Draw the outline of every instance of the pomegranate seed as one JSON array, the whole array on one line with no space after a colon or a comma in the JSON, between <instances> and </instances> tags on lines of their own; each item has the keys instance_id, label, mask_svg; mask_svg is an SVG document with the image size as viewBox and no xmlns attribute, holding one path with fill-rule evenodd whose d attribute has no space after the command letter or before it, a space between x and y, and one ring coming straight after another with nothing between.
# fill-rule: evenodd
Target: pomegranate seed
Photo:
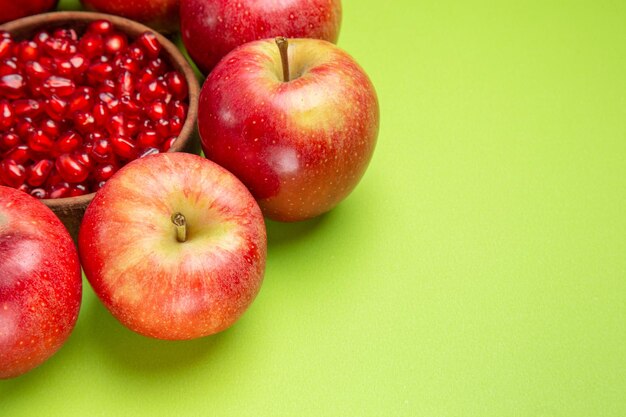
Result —
<instances>
[{"instance_id":1,"label":"pomegranate seed","mask_svg":"<svg viewBox=\"0 0 626 417\"><path fill-rule=\"evenodd\" d=\"M91 151L91 154L95 161L103 163L111 161L114 157L113 147L110 141L106 139L100 139L94 143L94 146Z\"/></svg>"},{"instance_id":2,"label":"pomegranate seed","mask_svg":"<svg viewBox=\"0 0 626 417\"><path fill-rule=\"evenodd\" d=\"M140 129L140 125L136 119L130 119L126 121L125 129L127 133L128 136L134 137L138 134Z\"/></svg>"},{"instance_id":3,"label":"pomegranate seed","mask_svg":"<svg viewBox=\"0 0 626 417\"><path fill-rule=\"evenodd\" d=\"M102 36L100 34L90 33L86 33L80 40L78 44L78 50L82 53L88 58L92 58L102 53L104 48L103 45L104 44Z\"/></svg>"},{"instance_id":4,"label":"pomegranate seed","mask_svg":"<svg viewBox=\"0 0 626 417\"><path fill-rule=\"evenodd\" d=\"M170 134L170 130L171 130L169 121L165 119L161 119L156 122L156 130L160 137L168 137Z\"/></svg>"},{"instance_id":5,"label":"pomegranate seed","mask_svg":"<svg viewBox=\"0 0 626 417\"><path fill-rule=\"evenodd\" d=\"M138 46L131 46L127 51L128 57L135 61L136 62L141 63L144 59L145 56L142 48Z\"/></svg>"},{"instance_id":6,"label":"pomegranate seed","mask_svg":"<svg viewBox=\"0 0 626 417\"><path fill-rule=\"evenodd\" d=\"M36 187L40 186L44 184L54 166L54 162L48 159L44 159L37 162L31 166L28 173L27 182L30 186Z\"/></svg>"},{"instance_id":7,"label":"pomegranate seed","mask_svg":"<svg viewBox=\"0 0 626 417\"><path fill-rule=\"evenodd\" d=\"M156 147L160 146L163 139L158 135L156 131L143 131L138 135L137 140L137 145L142 148Z\"/></svg>"},{"instance_id":8,"label":"pomegranate seed","mask_svg":"<svg viewBox=\"0 0 626 417\"><path fill-rule=\"evenodd\" d=\"M31 99L22 99L20 100L14 100L13 105L14 111L16 116L21 117L28 117L35 118L40 115L43 111L43 107L39 101Z\"/></svg>"},{"instance_id":9,"label":"pomegranate seed","mask_svg":"<svg viewBox=\"0 0 626 417\"><path fill-rule=\"evenodd\" d=\"M42 188L35 188L31 190L30 195L36 198L40 199L44 199L48 197L48 195L46 191Z\"/></svg>"},{"instance_id":10,"label":"pomegranate seed","mask_svg":"<svg viewBox=\"0 0 626 417\"><path fill-rule=\"evenodd\" d=\"M151 147L143 150L139 156L139 158L141 158L152 155L160 153L159 149L157 148Z\"/></svg>"},{"instance_id":11,"label":"pomegranate seed","mask_svg":"<svg viewBox=\"0 0 626 417\"><path fill-rule=\"evenodd\" d=\"M179 137L174 136L165 140L161 148L162 153L163 152L167 152L174 144L178 138Z\"/></svg>"},{"instance_id":12,"label":"pomegranate seed","mask_svg":"<svg viewBox=\"0 0 626 417\"><path fill-rule=\"evenodd\" d=\"M177 100L172 102L169 105L169 111L168 113L174 117L177 117L183 120L187 117L186 116L188 108L186 104L186 103Z\"/></svg>"},{"instance_id":13,"label":"pomegranate seed","mask_svg":"<svg viewBox=\"0 0 626 417\"><path fill-rule=\"evenodd\" d=\"M59 198L63 198L68 196L70 188L70 185L66 182L58 182L50 187L48 191L48 194L49 198L54 199Z\"/></svg>"},{"instance_id":14,"label":"pomegranate seed","mask_svg":"<svg viewBox=\"0 0 626 417\"><path fill-rule=\"evenodd\" d=\"M4 59L0 64L0 76L9 75L14 74L19 72L18 67L16 60L12 59Z\"/></svg>"},{"instance_id":15,"label":"pomegranate seed","mask_svg":"<svg viewBox=\"0 0 626 417\"><path fill-rule=\"evenodd\" d=\"M68 197L74 197L84 195L89 193L88 187L84 184L74 184L70 189L68 193Z\"/></svg>"},{"instance_id":16,"label":"pomegranate seed","mask_svg":"<svg viewBox=\"0 0 626 417\"><path fill-rule=\"evenodd\" d=\"M20 119L16 122L15 127L15 132L21 137L25 137L35 130L35 128L32 123L31 119L27 117Z\"/></svg>"},{"instance_id":17,"label":"pomegranate seed","mask_svg":"<svg viewBox=\"0 0 626 417\"><path fill-rule=\"evenodd\" d=\"M73 54L77 51L76 45L73 45L71 40L65 38L61 38L49 37L44 43L43 48L48 55L55 58L60 58L69 56Z\"/></svg>"},{"instance_id":18,"label":"pomegranate seed","mask_svg":"<svg viewBox=\"0 0 626 417\"><path fill-rule=\"evenodd\" d=\"M178 136L182 130L184 123L180 118L175 116L169 120L170 130L170 135L174 136Z\"/></svg>"},{"instance_id":19,"label":"pomegranate seed","mask_svg":"<svg viewBox=\"0 0 626 417\"><path fill-rule=\"evenodd\" d=\"M93 176L96 181L99 182L105 181L111 178L116 171L120 168L114 164L109 163L109 164L98 165L94 170Z\"/></svg>"},{"instance_id":20,"label":"pomegranate seed","mask_svg":"<svg viewBox=\"0 0 626 417\"><path fill-rule=\"evenodd\" d=\"M91 113L83 111L78 111L80 112L75 113L73 118L75 127L78 132L84 134L88 133L93 130L96 125L95 118Z\"/></svg>"},{"instance_id":21,"label":"pomegranate seed","mask_svg":"<svg viewBox=\"0 0 626 417\"><path fill-rule=\"evenodd\" d=\"M57 156L64 153L70 153L77 149L81 146L83 142L83 138L79 134L72 130L69 130L61 134L55 145L55 153Z\"/></svg>"},{"instance_id":22,"label":"pomegranate seed","mask_svg":"<svg viewBox=\"0 0 626 417\"><path fill-rule=\"evenodd\" d=\"M10 55L12 51L14 42L13 41L10 37L6 38L2 37L4 38L0 38L0 59L6 57Z\"/></svg>"},{"instance_id":23,"label":"pomegranate seed","mask_svg":"<svg viewBox=\"0 0 626 417\"><path fill-rule=\"evenodd\" d=\"M52 138L57 138L61 134L62 128L60 123L50 118L46 118L40 124L40 129L47 135Z\"/></svg>"},{"instance_id":24,"label":"pomegranate seed","mask_svg":"<svg viewBox=\"0 0 626 417\"><path fill-rule=\"evenodd\" d=\"M17 188L23 184L26 178L26 171L25 167L16 161L12 159L4 159L0 164L0 178L2 179L3 183L14 188Z\"/></svg>"},{"instance_id":25,"label":"pomegranate seed","mask_svg":"<svg viewBox=\"0 0 626 417\"><path fill-rule=\"evenodd\" d=\"M103 126L107 123L109 115L109 111L105 103L97 103L93 108L92 113L94 117L97 126Z\"/></svg>"},{"instance_id":26,"label":"pomegranate seed","mask_svg":"<svg viewBox=\"0 0 626 417\"><path fill-rule=\"evenodd\" d=\"M79 183L85 181L89 174L89 170L72 155L68 154L63 154L57 158L55 165L58 172L63 179L64 180L70 183Z\"/></svg>"},{"instance_id":27,"label":"pomegranate seed","mask_svg":"<svg viewBox=\"0 0 626 417\"><path fill-rule=\"evenodd\" d=\"M110 33L113 29L111 22L104 20L98 20L93 22L88 26L87 31L92 33L99 34L101 35Z\"/></svg>"},{"instance_id":28,"label":"pomegranate seed","mask_svg":"<svg viewBox=\"0 0 626 417\"><path fill-rule=\"evenodd\" d=\"M127 160L133 159L137 157L137 151L136 146L131 139L125 136L115 136L110 139L115 153L117 155L121 158Z\"/></svg>"},{"instance_id":29,"label":"pomegranate seed","mask_svg":"<svg viewBox=\"0 0 626 417\"><path fill-rule=\"evenodd\" d=\"M137 38L136 43L145 51L146 55L153 59L158 57L160 53L162 47L156 35L152 32L145 32Z\"/></svg>"},{"instance_id":30,"label":"pomegranate seed","mask_svg":"<svg viewBox=\"0 0 626 417\"><path fill-rule=\"evenodd\" d=\"M26 183L24 183L18 187L16 188L19 190L28 194L30 194L31 190L31 186L30 188Z\"/></svg>"},{"instance_id":31,"label":"pomegranate seed","mask_svg":"<svg viewBox=\"0 0 626 417\"><path fill-rule=\"evenodd\" d=\"M92 158L90 156L91 149L89 144L85 144L83 151L80 151L73 153L74 158L84 166L88 168L92 168L93 164Z\"/></svg>"},{"instance_id":32,"label":"pomegranate seed","mask_svg":"<svg viewBox=\"0 0 626 417\"><path fill-rule=\"evenodd\" d=\"M19 61L24 62L37 60L39 53L38 49L38 44L33 41L21 41L17 46L18 50L16 54Z\"/></svg>"},{"instance_id":33,"label":"pomegranate seed","mask_svg":"<svg viewBox=\"0 0 626 417\"><path fill-rule=\"evenodd\" d=\"M30 160L32 156L32 153L29 147L25 143L20 145L16 146L11 149L4 154L3 157L6 160L12 160L19 164L24 164Z\"/></svg>"},{"instance_id":34,"label":"pomegranate seed","mask_svg":"<svg viewBox=\"0 0 626 417\"><path fill-rule=\"evenodd\" d=\"M105 51L110 54L113 55L117 53L126 48L127 44L127 37L119 33L115 33L110 35L105 39L104 46Z\"/></svg>"},{"instance_id":35,"label":"pomegranate seed","mask_svg":"<svg viewBox=\"0 0 626 417\"><path fill-rule=\"evenodd\" d=\"M24 64L24 69L27 77L31 82L35 81L43 81L51 75L51 72L46 68L38 61L29 61Z\"/></svg>"},{"instance_id":36,"label":"pomegranate seed","mask_svg":"<svg viewBox=\"0 0 626 417\"><path fill-rule=\"evenodd\" d=\"M157 100L144 107L144 111L147 116L154 121L165 118L167 115L167 106L161 101Z\"/></svg>"},{"instance_id":37,"label":"pomegranate seed","mask_svg":"<svg viewBox=\"0 0 626 417\"><path fill-rule=\"evenodd\" d=\"M13 125L15 118L15 112L13 107L8 101L4 100L0 102L0 128L4 129L8 129Z\"/></svg>"},{"instance_id":38,"label":"pomegranate seed","mask_svg":"<svg viewBox=\"0 0 626 417\"><path fill-rule=\"evenodd\" d=\"M68 111L70 114L93 107L93 95L86 91L77 91L72 97L69 101Z\"/></svg>"},{"instance_id":39,"label":"pomegranate seed","mask_svg":"<svg viewBox=\"0 0 626 417\"><path fill-rule=\"evenodd\" d=\"M88 70L87 77L88 81L92 84L97 84L109 78L113 75L113 67L110 63L106 62L98 62L91 65Z\"/></svg>"},{"instance_id":40,"label":"pomegranate seed","mask_svg":"<svg viewBox=\"0 0 626 417\"><path fill-rule=\"evenodd\" d=\"M20 136L12 132L8 132L0 137L0 150L7 150L12 148L21 144L21 140Z\"/></svg>"},{"instance_id":41,"label":"pomegranate seed","mask_svg":"<svg viewBox=\"0 0 626 417\"><path fill-rule=\"evenodd\" d=\"M144 86L141 90L141 98L143 102L147 103L151 101L160 99L164 98L168 91L165 82L157 79Z\"/></svg>"},{"instance_id":42,"label":"pomegranate seed","mask_svg":"<svg viewBox=\"0 0 626 417\"><path fill-rule=\"evenodd\" d=\"M56 95L53 96L45 100L44 109L47 115L55 120L63 120L67 112L68 102Z\"/></svg>"},{"instance_id":43,"label":"pomegranate seed","mask_svg":"<svg viewBox=\"0 0 626 417\"><path fill-rule=\"evenodd\" d=\"M164 61L160 58L158 58L151 60L148 64L148 68L152 70L155 75L159 76L163 75L166 71L167 70L167 66Z\"/></svg>"},{"instance_id":44,"label":"pomegranate seed","mask_svg":"<svg viewBox=\"0 0 626 417\"><path fill-rule=\"evenodd\" d=\"M49 98L53 95L57 95L61 97L66 97L73 94L76 88L74 82L67 78L54 75L49 77L44 81L43 86L44 92Z\"/></svg>"},{"instance_id":45,"label":"pomegranate seed","mask_svg":"<svg viewBox=\"0 0 626 417\"><path fill-rule=\"evenodd\" d=\"M37 33L33 39L38 45L38 46L42 47L45 43L50 37L49 33L45 31L41 31Z\"/></svg>"},{"instance_id":46,"label":"pomegranate seed","mask_svg":"<svg viewBox=\"0 0 626 417\"><path fill-rule=\"evenodd\" d=\"M188 94L188 88L187 83L184 78L180 73L176 71L168 72L164 77L167 83L168 91L172 94L175 99L179 100L183 100L187 98Z\"/></svg>"},{"instance_id":47,"label":"pomegranate seed","mask_svg":"<svg viewBox=\"0 0 626 417\"><path fill-rule=\"evenodd\" d=\"M70 29L61 28L54 31L52 36L56 38L63 38L68 39L74 41L76 41L78 38L77 34L75 30L70 28Z\"/></svg>"},{"instance_id":48,"label":"pomegranate seed","mask_svg":"<svg viewBox=\"0 0 626 417\"><path fill-rule=\"evenodd\" d=\"M121 96L129 96L133 94L135 81L133 75L128 71L124 71L119 74L117 81L116 93Z\"/></svg>"},{"instance_id":49,"label":"pomegranate seed","mask_svg":"<svg viewBox=\"0 0 626 417\"><path fill-rule=\"evenodd\" d=\"M117 89L115 81L111 79L105 79L98 87L98 93L109 93L113 94L116 90Z\"/></svg>"},{"instance_id":50,"label":"pomegranate seed","mask_svg":"<svg viewBox=\"0 0 626 417\"><path fill-rule=\"evenodd\" d=\"M23 95L25 88L25 81L21 74L7 74L0 77L0 96L11 99L15 99L19 98Z\"/></svg>"},{"instance_id":51,"label":"pomegranate seed","mask_svg":"<svg viewBox=\"0 0 626 417\"><path fill-rule=\"evenodd\" d=\"M121 104L123 112L129 117L134 117L138 116L141 112L141 108L139 104L133 100L129 95L125 95L121 97Z\"/></svg>"},{"instance_id":52,"label":"pomegranate seed","mask_svg":"<svg viewBox=\"0 0 626 417\"><path fill-rule=\"evenodd\" d=\"M42 129L32 131L28 136L26 142L29 148L34 151L44 153L50 152L53 148L54 142Z\"/></svg>"}]
</instances>

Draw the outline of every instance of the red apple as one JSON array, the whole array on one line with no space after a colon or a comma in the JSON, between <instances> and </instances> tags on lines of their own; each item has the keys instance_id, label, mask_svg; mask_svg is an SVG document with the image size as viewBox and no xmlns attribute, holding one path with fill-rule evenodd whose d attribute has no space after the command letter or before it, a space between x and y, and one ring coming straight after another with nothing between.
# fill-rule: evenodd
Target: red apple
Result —
<instances>
[{"instance_id":1,"label":"red apple","mask_svg":"<svg viewBox=\"0 0 626 417\"><path fill-rule=\"evenodd\" d=\"M135 160L116 173L96 195L86 212L79 233L79 252L85 273L94 290L103 303L122 324L143 335L163 339L190 339L208 335L227 329L243 314L258 293L263 279L266 254L266 235L263 217L257 204L244 185L226 170L199 156L182 153L164 153Z\"/></svg>"},{"instance_id":2,"label":"red apple","mask_svg":"<svg viewBox=\"0 0 626 417\"><path fill-rule=\"evenodd\" d=\"M49 11L55 9L58 3L58 0L0 0L0 23L2 23L24 17Z\"/></svg>"},{"instance_id":3,"label":"red apple","mask_svg":"<svg viewBox=\"0 0 626 417\"><path fill-rule=\"evenodd\" d=\"M257 199L265 215L279 221L298 221L317 216L332 209L352 191L366 170L375 146L379 124L379 109L375 90L367 75L349 55L329 42L310 39L291 39L288 46L283 42L285 61L282 65L281 53L274 40L261 40L243 45L226 56L207 78L200 95L198 122L203 149L207 157L228 169L243 181ZM283 69L288 67L289 81L284 81Z\"/></svg>"},{"instance_id":4,"label":"red apple","mask_svg":"<svg viewBox=\"0 0 626 417\"><path fill-rule=\"evenodd\" d=\"M339 33L342 11L341 0L181 0L181 29L183 41L191 57L204 74L208 74L221 58L236 47L248 42L278 36L284 36L296 38L316 38L336 43Z\"/></svg>"},{"instance_id":5,"label":"red apple","mask_svg":"<svg viewBox=\"0 0 626 417\"><path fill-rule=\"evenodd\" d=\"M180 0L81 0L81 2L86 9L106 13L122 16L145 24L158 31L165 33L171 33L178 30L179 20L179 16Z\"/></svg>"},{"instance_id":6,"label":"red apple","mask_svg":"<svg viewBox=\"0 0 626 417\"><path fill-rule=\"evenodd\" d=\"M13 188L0 186L0 378L8 378L20 375L40 365L54 354L64 343L69 336L76 322L81 302L82 280L76 248L65 227L49 208L35 198Z\"/></svg>"}]
</instances>

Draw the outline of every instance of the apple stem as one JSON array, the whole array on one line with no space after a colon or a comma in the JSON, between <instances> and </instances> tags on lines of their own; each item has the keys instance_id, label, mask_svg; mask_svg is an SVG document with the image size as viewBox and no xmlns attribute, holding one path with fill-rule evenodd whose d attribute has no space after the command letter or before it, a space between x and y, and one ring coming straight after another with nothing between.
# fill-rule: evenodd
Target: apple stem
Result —
<instances>
[{"instance_id":1,"label":"apple stem","mask_svg":"<svg viewBox=\"0 0 626 417\"><path fill-rule=\"evenodd\" d=\"M172 223L176 226L176 237L178 242L185 242L187 239L187 229L186 218L182 213L178 212L172 215L171 219Z\"/></svg>"},{"instance_id":2,"label":"apple stem","mask_svg":"<svg viewBox=\"0 0 626 417\"><path fill-rule=\"evenodd\" d=\"M290 80L289 62L288 57L288 42L287 38L280 36L282 37L276 37L275 40L280 52L283 70L283 82L289 82Z\"/></svg>"}]
</instances>

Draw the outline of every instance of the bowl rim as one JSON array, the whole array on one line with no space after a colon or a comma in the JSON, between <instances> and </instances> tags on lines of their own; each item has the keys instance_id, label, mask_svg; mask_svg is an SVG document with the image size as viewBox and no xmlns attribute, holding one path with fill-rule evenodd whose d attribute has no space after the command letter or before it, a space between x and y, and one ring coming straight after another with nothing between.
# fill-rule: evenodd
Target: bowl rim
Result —
<instances>
[{"instance_id":1,"label":"bowl rim","mask_svg":"<svg viewBox=\"0 0 626 417\"><path fill-rule=\"evenodd\" d=\"M139 22L119 16L104 13L84 11L54 11L25 17L7 22L0 25L0 31L6 31L13 34L22 32L34 34L36 30L45 27L49 28L68 27L77 22L84 22L88 23L99 20L109 20L116 29L132 37L136 37L147 31L156 35L163 48L170 63L174 68L183 74L187 83L188 91L188 109L186 118L178 138L183 140L177 140L167 152L178 152L182 150L188 141L192 139L197 119L200 84L188 60L172 41L157 31ZM51 208L61 208L66 209L72 207L86 206L95 196L97 191L80 196L51 199L41 199L40 201Z\"/></svg>"}]
</instances>

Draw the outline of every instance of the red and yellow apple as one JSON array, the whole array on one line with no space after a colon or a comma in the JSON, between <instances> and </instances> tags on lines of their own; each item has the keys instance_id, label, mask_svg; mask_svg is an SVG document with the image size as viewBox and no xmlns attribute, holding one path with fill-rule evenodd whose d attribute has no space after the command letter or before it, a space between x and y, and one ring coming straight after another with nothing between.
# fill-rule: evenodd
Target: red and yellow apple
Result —
<instances>
[{"instance_id":1,"label":"red and yellow apple","mask_svg":"<svg viewBox=\"0 0 626 417\"><path fill-rule=\"evenodd\" d=\"M248 42L278 36L284 36L296 38L314 38L326 40L335 43L339 35L342 13L341 0L181 0L180 14L182 39L191 57L204 74L208 74L221 58L236 47Z\"/></svg>"},{"instance_id":2,"label":"red and yellow apple","mask_svg":"<svg viewBox=\"0 0 626 417\"><path fill-rule=\"evenodd\" d=\"M13 188L0 186L0 379L18 376L40 365L54 354L65 342L75 325L81 304L82 280L77 252L69 233L51 210L35 198Z\"/></svg>"},{"instance_id":3,"label":"red and yellow apple","mask_svg":"<svg viewBox=\"0 0 626 417\"><path fill-rule=\"evenodd\" d=\"M264 221L258 205L243 184L229 172L202 157L183 153L164 153L135 160L116 173L98 192L86 211L79 233L79 251L85 274L97 295L114 316L128 328L146 336L172 340L197 338L219 332L231 326L250 305L259 291L263 278L266 255L266 235Z\"/></svg>"},{"instance_id":4,"label":"red and yellow apple","mask_svg":"<svg viewBox=\"0 0 626 417\"><path fill-rule=\"evenodd\" d=\"M9 21L28 16L53 10L58 5L58 0L0 0L0 24Z\"/></svg>"},{"instance_id":5,"label":"red and yellow apple","mask_svg":"<svg viewBox=\"0 0 626 417\"><path fill-rule=\"evenodd\" d=\"M364 174L374 150L379 126L379 107L374 87L365 72L346 52L326 41L310 39L290 39L282 55L274 38L245 44L228 54L207 78L200 95L198 122L202 145L206 156L229 170L244 182L258 201L265 215L279 221L297 221L311 218L331 210L351 192ZM283 73L285 68L288 72L288 80Z\"/></svg>"},{"instance_id":6,"label":"red and yellow apple","mask_svg":"<svg viewBox=\"0 0 626 417\"><path fill-rule=\"evenodd\" d=\"M179 16L180 0L81 0L81 2L86 9L106 13L122 16L145 24L158 31L165 33L171 33L178 30L179 20Z\"/></svg>"}]
</instances>

